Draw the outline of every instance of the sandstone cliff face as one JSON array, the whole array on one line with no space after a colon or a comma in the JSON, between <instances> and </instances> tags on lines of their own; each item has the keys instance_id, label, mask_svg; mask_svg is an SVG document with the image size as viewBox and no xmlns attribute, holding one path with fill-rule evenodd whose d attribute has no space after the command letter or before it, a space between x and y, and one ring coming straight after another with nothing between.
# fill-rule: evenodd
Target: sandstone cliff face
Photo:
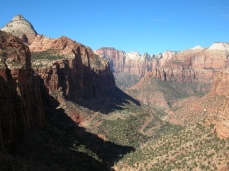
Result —
<instances>
[{"instance_id":1,"label":"sandstone cliff face","mask_svg":"<svg viewBox=\"0 0 229 171\"><path fill-rule=\"evenodd\" d=\"M137 75L140 77L144 76L146 73L150 72L153 77L158 78L164 81L186 82L189 83L194 82L207 83L211 84L213 80L214 72L223 68L228 68L228 60L229 52L227 48L229 44L215 43L208 49L204 49L198 45L192 49L186 50L181 52L171 51L167 51L158 55L150 57L147 53L141 56L135 52L128 53L111 48L102 48L94 51L95 53L103 56L109 59L112 67L112 71L116 73L123 73L123 72Z\"/></svg>"},{"instance_id":2,"label":"sandstone cliff face","mask_svg":"<svg viewBox=\"0 0 229 171\"><path fill-rule=\"evenodd\" d=\"M111 65L111 70L116 73L125 73L138 75L140 77L144 76L146 72L151 72L153 64L152 59L149 54L146 53L141 56L138 52L131 52L127 53L123 51L117 50L113 48L101 48L97 50L94 50L95 53L102 56L106 58L110 61Z\"/></svg>"},{"instance_id":3,"label":"sandstone cliff face","mask_svg":"<svg viewBox=\"0 0 229 171\"><path fill-rule=\"evenodd\" d=\"M209 94L212 96L216 96L216 95L225 97L225 99L222 105L217 108L217 114L213 115L218 119L214 120L216 123L216 131L219 137L223 139L229 137L229 92L228 88L229 82L229 71L227 70L222 70L222 71L215 73L215 75L214 82L213 82L211 90Z\"/></svg>"},{"instance_id":4,"label":"sandstone cliff face","mask_svg":"<svg viewBox=\"0 0 229 171\"><path fill-rule=\"evenodd\" d=\"M17 137L29 131L36 126L43 126L45 117L44 112L42 100L40 92L40 82L38 77L34 76L34 73L31 68L31 58L29 49L20 39L0 31L0 146L10 143L12 140L17 139Z\"/></svg>"},{"instance_id":5,"label":"sandstone cliff face","mask_svg":"<svg viewBox=\"0 0 229 171\"><path fill-rule=\"evenodd\" d=\"M38 35L30 46L31 52L35 55L41 55L35 58L32 57L32 61L34 70L44 81L45 86L49 89L50 92L56 92L60 95L61 94L69 100L74 101L80 101L84 98L88 98L97 94L103 94L115 88L115 84L113 75L109 68L109 62L105 59L95 55L91 49L66 37L61 37L57 39L51 39L46 37L42 35ZM49 54L45 56L44 52ZM42 59L46 57L49 59Z\"/></svg>"},{"instance_id":6,"label":"sandstone cliff face","mask_svg":"<svg viewBox=\"0 0 229 171\"><path fill-rule=\"evenodd\" d=\"M153 71L153 76L157 77L155 78L160 78L164 81L188 82L198 82L211 83L213 80L214 72L220 69L229 67L228 66L228 57L229 53L227 51L221 50L214 50L197 48L197 49L188 50L178 53L168 60L164 62L162 62L163 58L161 59L160 64L160 68Z\"/></svg>"},{"instance_id":7,"label":"sandstone cliff face","mask_svg":"<svg viewBox=\"0 0 229 171\"><path fill-rule=\"evenodd\" d=\"M22 15L17 15L7 24L0 30L3 31L10 33L15 36L23 40L25 43L30 44L32 43L35 38L37 34L37 33L34 29L31 23L25 19Z\"/></svg>"},{"instance_id":8,"label":"sandstone cliff face","mask_svg":"<svg viewBox=\"0 0 229 171\"><path fill-rule=\"evenodd\" d=\"M138 83L129 88L128 93L131 93L131 95L145 104L152 105L162 108L167 108L171 105L177 102L178 98L165 98L170 91L164 91L165 87L167 89L170 87L171 91L174 88L170 86L177 83L178 82L176 90L180 89L180 93L187 97L196 93L206 93L211 89L211 85L214 77L214 73L224 68L228 68L228 59L229 53L227 50L211 49L204 49L197 46L197 47L177 53L166 52L157 60L157 65L152 65L152 72L148 72ZM162 84L155 83L152 78L156 78L161 80L166 83ZM176 96L174 97L179 97L179 92L176 93L172 95Z\"/></svg>"}]
</instances>

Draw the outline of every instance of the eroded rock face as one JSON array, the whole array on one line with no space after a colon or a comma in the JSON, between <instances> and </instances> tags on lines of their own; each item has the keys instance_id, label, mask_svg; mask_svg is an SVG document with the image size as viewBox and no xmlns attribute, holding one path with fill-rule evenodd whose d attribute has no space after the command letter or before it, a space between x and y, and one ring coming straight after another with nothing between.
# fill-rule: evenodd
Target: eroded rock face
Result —
<instances>
[{"instance_id":1,"label":"eroded rock face","mask_svg":"<svg viewBox=\"0 0 229 171\"><path fill-rule=\"evenodd\" d=\"M216 123L216 131L219 137L219 138L224 139L229 137L229 92L228 88L229 82L229 70L226 69L219 72L216 72L215 75L214 82L213 82L211 90L209 94L212 96L218 95L219 96L223 96L227 99L225 99L223 104L217 108L217 114L215 114L215 115L217 119L213 121Z\"/></svg>"},{"instance_id":2,"label":"eroded rock face","mask_svg":"<svg viewBox=\"0 0 229 171\"><path fill-rule=\"evenodd\" d=\"M31 44L37 35L37 33L34 29L31 23L25 19L22 15L17 15L7 24L0 30L3 31L10 33L15 36L23 40L23 42L28 43L26 44Z\"/></svg>"},{"instance_id":3,"label":"eroded rock face","mask_svg":"<svg viewBox=\"0 0 229 171\"><path fill-rule=\"evenodd\" d=\"M144 76L146 72L151 72L152 70L152 66L153 64L151 56L149 54L145 53L141 56L138 52L131 52L127 53L123 51L114 49L115 48L101 48L97 50L94 50L95 53L102 56L106 58L110 61L111 65L111 70L116 73L125 73L138 75L140 77Z\"/></svg>"},{"instance_id":4,"label":"eroded rock face","mask_svg":"<svg viewBox=\"0 0 229 171\"><path fill-rule=\"evenodd\" d=\"M109 64L108 60L98 56L94 54L91 49L66 37L61 37L57 39L51 39L46 37L42 35L38 35L30 46L31 52L35 54L40 54L40 58L32 59L33 66L34 70L44 81L45 86L51 91L58 92L59 95L62 94L69 100L74 101L79 101L85 98L93 96L97 94L103 94L108 91L112 90L115 86L115 83L113 75L109 68ZM48 58L50 59L43 59L44 55L44 52L49 53Z\"/></svg>"},{"instance_id":5,"label":"eroded rock face","mask_svg":"<svg viewBox=\"0 0 229 171\"><path fill-rule=\"evenodd\" d=\"M229 53L226 51L219 50L201 49L193 49L191 50L187 50L179 53L173 56L170 60L166 60L165 62L160 62L160 68L156 70L153 71L153 75L158 78L160 78L164 81L190 82L197 82L212 83L214 74L214 72L223 68L227 68L228 62L228 57Z\"/></svg>"},{"instance_id":6,"label":"eroded rock face","mask_svg":"<svg viewBox=\"0 0 229 171\"><path fill-rule=\"evenodd\" d=\"M188 83L195 82L207 83L211 84L213 80L214 72L224 68L228 68L228 55L229 57L228 47L229 47L227 43L222 43L214 43L209 49L205 49L199 46L181 52L171 51L165 51L165 52L151 57L147 54L140 56L140 54L136 52L126 53L127 52L117 50L113 48L102 48L94 51L97 54L102 55L107 58L108 58L112 65L112 71L116 73L126 72L127 73L136 74L141 77L145 75L146 73L151 72L152 76L159 78L164 81L169 81L184 82Z\"/></svg>"},{"instance_id":7,"label":"eroded rock face","mask_svg":"<svg viewBox=\"0 0 229 171\"><path fill-rule=\"evenodd\" d=\"M21 39L15 37L8 34L4 32L0 31L0 146L3 146L8 143L15 139L19 136L24 134L29 131L36 126L43 126L45 117L41 95L40 91L40 81L31 68L31 55L28 47L23 43Z\"/></svg>"}]
</instances>

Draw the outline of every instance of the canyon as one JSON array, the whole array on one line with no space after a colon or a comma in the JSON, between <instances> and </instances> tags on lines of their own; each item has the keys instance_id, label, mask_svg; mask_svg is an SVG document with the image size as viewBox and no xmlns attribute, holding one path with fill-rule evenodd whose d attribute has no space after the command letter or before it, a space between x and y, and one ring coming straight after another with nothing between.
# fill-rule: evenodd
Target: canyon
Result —
<instances>
[{"instance_id":1,"label":"canyon","mask_svg":"<svg viewBox=\"0 0 229 171\"><path fill-rule=\"evenodd\" d=\"M183 160L182 156L189 160L191 153L198 153L206 150L202 143L212 141L207 147L216 154L227 155L223 153L227 146L221 146L223 142L227 144L229 135L229 102L228 98L229 92L227 88L229 80L228 62L229 52L229 44L224 42L216 42L208 48L203 48L199 46L181 51L166 51L157 55L141 54L137 52L126 52L110 47L104 47L94 50L65 36L57 38L51 38L37 33L30 22L21 15L17 15L0 30L0 147L3 152L9 150L13 155L4 152L0 159L7 164L1 168L11 167L12 161L23 170L27 167L34 170L34 166L39 159L39 155L47 156L47 162L42 161L37 169L42 166L44 170L50 167L55 170L64 170L70 162L72 169L89 170L94 167L98 170L137 170L145 167L158 169L157 159L164 162L159 165L168 164L162 167L167 169L170 164L175 165L172 160ZM146 149L156 157L143 166L145 159L142 150ZM76 164L72 163L73 158L86 161ZM197 168L191 162L179 168L187 169L187 165ZM213 146L221 147L219 154ZM167 149L161 149L161 144L165 144ZM18 148L27 149L25 154ZM33 162L27 159L35 157ZM30 154L31 147L35 152ZM225 156L224 165L228 161ZM199 169L202 161L198 161ZM215 162L218 168L222 166ZM33 144L38 149L33 149ZM60 155L55 158L55 153ZM64 161L62 165L59 160ZM88 161L92 165L87 165ZM192 146L197 148L188 148Z\"/></svg>"},{"instance_id":2,"label":"canyon","mask_svg":"<svg viewBox=\"0 0 229 171\"><path fill-rule=\"evenodd\" d=\"M109 62L105 59L95 55L91 49L66 37L62 37L55 39L51 39L41 35L37 35L29 47L24 44L24 40L17 38L10 34L1 31L1 90L1 134L0 142L2 147L17 139L18 136L25 134L37 126L44 126L45 122L45 109L50 105L62 104L65 101L78 102L83 104L85 100L91 97L101 96L115 89L114 77L109 68ZM5 30L11 33L14 28L17 30L22 25L29 25L25 19L20 15L13 18L11 30ZM71 117L82 120L82 116L75 114ZM15 21L17 27L14 26ZM17 32L23 34L25 33ZM21 38L18 34L17 36Z\"/></svg>"},{"instance_id":3,"label":"canyon","mask_svg":"<svg viewBox=\"0 0 229 171\"><path fill-rule=\"evenodd\" d=\"M145 53L141 56L138 52L129 52L129 53L111 48L103 48L93 51L97 54L102 56L110 61L111 65L111 70L115 73L119 73L124 72L130 74L137 74L140 78L144 77L147 73L151 73L152 77L159 78L164 81L189 82L200 82L211 83L213 79L213 74L215 70L219 70L228 67L228 57L229 53L228 48L222 48L228 43L219 42L212 45L212 46L206 49L199 47L199 46L179 52L171 51L166 51L157 55L153 55L151 56Z\"/></svg>"}]
</instances>

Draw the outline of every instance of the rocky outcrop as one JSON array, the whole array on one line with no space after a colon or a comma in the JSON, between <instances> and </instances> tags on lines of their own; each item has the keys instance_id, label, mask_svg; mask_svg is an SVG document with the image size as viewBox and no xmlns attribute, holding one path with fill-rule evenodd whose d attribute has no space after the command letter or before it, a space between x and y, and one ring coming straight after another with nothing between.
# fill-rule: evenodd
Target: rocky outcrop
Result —
<instances>
[{"instance_id":1,"label":"rocky outcrop","mask_svg":"<svg viewBox=\"0 0 229 171\"><path fill-rule=\"evenodd\" d=\"M23 40L23 42L28 43L26 44L31 44L37 35L37 33L34 29L31 23L25 19L22 15L17 15L7 24L0 30L3 31L10 33L15 36Z\"/></svg>"},{"instance_id":2,"label":"rocky outcrop","mask_svg":"<svg viewBox=\"0 0 229 171\"><path fill-rule=\"evenodd\" d=\"M66 37L61 37L57 39L51 39L46 37L42 35L38 35L35 39L33 43L29 46L31 50L32 54L32 61L34 70L44 81L45 86L47 87L50 92L57 92L60 96L61 94L67 99L75 102L98 94L103 94L115 88L115 83L113 75L109 68L109 62L105 59L94 54L91 49Z\"/></svg>"},{"instance_id":3,"label":"rocky outcrop","mask_svg":"<svg viewBox=\"0 0 229 171\"><path fill-rule=\"evenodd\" d=\"M32 129L36 126L43 126L45 117L41 95L40 82L39 78L35 76L33 71L31 68L31 55L28 47L23 43L21 39L15 37L8 34L4 32L0 31L0 146L4 146L14 140L19 136L24 134Z\"/></svg>"}]
</instances>

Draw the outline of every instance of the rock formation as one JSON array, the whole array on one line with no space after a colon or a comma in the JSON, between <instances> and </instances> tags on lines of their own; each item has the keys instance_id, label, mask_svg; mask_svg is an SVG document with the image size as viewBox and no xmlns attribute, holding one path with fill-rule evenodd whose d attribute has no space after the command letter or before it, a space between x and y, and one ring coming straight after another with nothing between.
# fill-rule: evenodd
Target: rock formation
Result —
<instances>
[{"instance_id":1,"label":"rock formation","mask_svg":"<svg viewBox=\"0 0 229 171\"><path fill-rule=\"evenodd\" d=\"M67 105L66 100L73 102L78 102L82 104L85 99L90 99L90 97L98 98L116 88L113 74L110 70L108 60L99 56L94 54L90 48L83 45L63 36L57 39L52 39L38 34L33 40L29 31L25 33L29 39L28 43L31 43L30 47L26 46L21 39L14 37L11 33L1 32L0 33L0 120L0 147L14 140L19 136L24 134L36 126L43 126L45 121L44 104L46 108L50 105L57 105L58 101L61 106ZM23 24L29 23L21 16L16 16L8 25L12 26L10 30L16 30L20 28L24 28ZM72 118L77 121L84 119L78 113L73 110L75 108L74 103L72 103L73 108L68 110ZM20 37L20 33L15 35Z\"/></svg>"},{"instance_id":2,"label":"rock formation","mask_svg":"<svg viewBox=\"0 0 229 171\"><path fill-rule=\"evenodd\" d=\"M51 91L57 91L63 94L68 100L75 101L79 101L85 98L93 96L98 94L102 94L115 88L115 83L113 75L109 68L109 62L105 59L95 55L91 49L64 36L57 39L51 39L46 37L42 35L38 35L35 39L33 43L29 46L33 55L32 56L32 61L34 70L44 81L45 86Z\"/></svg>"},{"instance_id":3,"label":"rock formation","mask_svg":"<svg viewBox=\"0 0 229 171\"><path fill-rule=\"evenodd\" d=\"M148 72L152 73L152 76L158 78L162 79L164 81L168 81L185 82L189 83L194 82L208 83L211 84L213 80L213 76L215 71L228 67L228 59L229 53L228 49L229 45L226 43L214 43L209 49L205 49L200 46L197 46L191 49L185 50L181 52L171 51L166 51L163 53L150 57L147 53L141 56L138 52L125 53L127 52L117 50L113 48L102 48L94 51L98 54L102 55L110 60L113 73L126 73L135 74L141 77L145 75Z\"/></svg>"},{"instance_id":4,"label":"rock formation","mask_svg":"<svg viewBox=\"0 0 229 171\"><path fill-rule=\"evenodd\" d=\"M178 98L169 97L171 92L165 89L170 89L172 91L173 87L176 83L181 83L176 85L177 87L173 92L177 92L175 90L179 88L180 89L180 93L187 97L196 93L205 93L209 91L214 77L214 73L224 68L228 68L228 57L229 53L227 50L211 49L204 49L200 47L195 47L197 48L187 50L177 53L165 52L157 62L157 64L152 67L152 72L148 72L138 83L131 87L127 90L131 95L145 104L150 105L154 105L161 108L167 108L178 100ZM151 78L156 78L168 83L163 84L158 82ZM179 97L179 92L173 94L174 96ZM173 84L171 82L175 82Z\"/></svg>"},{"instance_id":5,"label":"rock formation","mask_svg":"<svg viewBox=\"0 0 229 171\"><path fill-rule=\"evenodd\" d=\"M186 50L181 52L175 55L171 58L169 60L165 60L165 62L162 62L163 58L160 61L160 68L153 71L152 75L158 78L160 78L164 81L188 82L198 82L211 83L213 80L214 72L220 69L229 67L228 66L228 57L229 53L226 51L218 50L204 49L200 49L196 48L198 49Z\"/></svg>"},{"instance_id":6,"label":"rock formation","mask_svg":"<svg viewBox=\"0 0 229 171\"><path fill-rule=\"evenodd\" d=\"M138 52L131 52L127 53L123 51L117 50L113 48L110 48L104 47L97 50L94 50L95 53L102 56L106 58L110 61L111 65L111 70L115 73L125 73L138 75L140 77L144 76L146 72L151 72L152 70L152 66L153 64L151 56L149 54L145 53L141 56Z\"/></svg>"},{"instance_id":7,"label":"rock formation","mask_svg":"<svg viewBox=\"0 0 229 171\"><path fill-rule=\"evenodd\" d=\"M216 127L215 128L217 133L220 138L224 139L229 137L229 92L228 88L229 82L229 70L226 70L226 69L219 72L216 72L215 75L214 82L213 82L211 90L209 94L212 96L216 96L216 95L220 96L224 96L226 98L223 103L222 105L217 108L217 113L215 113L213 118L216 118L213 123L216 123Z\"/></svg>"},{"instance_id":8,"label":"rock formation","mask_svg":"<svg viewBox=\"0 0 229 171\"><path fill-rule=\"evenodd\" d=\"M43 126L45 117L41 95L40 82L38 77L34 75L34 73L31 67L31 55L28 47L18 38L1 31L0 32L0 145L1 147L15 139L19 136L24 134L29 131L36 126Z\"/></svg>"},{"instance_id":9,"label":"rock formation","mask_svg":"<svg viewBox=\"0 0 229 171\"><path fill-rule=\"evenodd\" d=\"M10 33L15 36L23 40L23 42L28 43L26 44L31 44L35 38L37 34L37 33L34 29L31 23L25 19L22 15L17 15L7 24L0 30Z\"/></svg>"}]
</instances>

